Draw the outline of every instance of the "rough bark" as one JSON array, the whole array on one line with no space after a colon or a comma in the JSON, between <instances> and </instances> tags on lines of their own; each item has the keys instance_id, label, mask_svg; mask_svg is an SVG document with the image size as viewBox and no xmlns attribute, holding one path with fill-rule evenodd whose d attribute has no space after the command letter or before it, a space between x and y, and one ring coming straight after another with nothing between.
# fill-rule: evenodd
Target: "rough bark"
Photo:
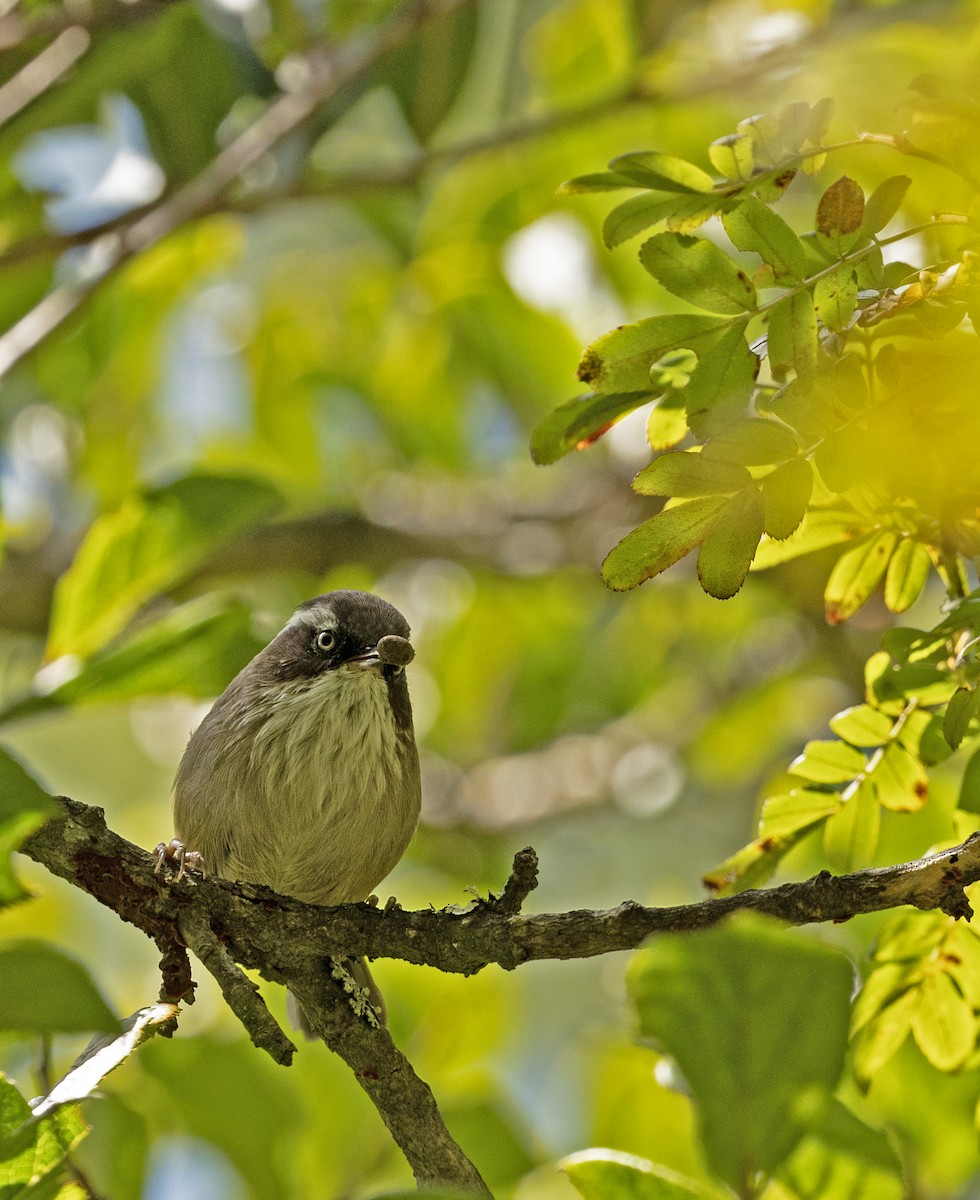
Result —
<instances>
[{"instance_id":1,"label":"rough bark","mask_svg":"<svg viewBox=\"0 0 980 1200\"><path fill-rule=\"evenodd\" d=\"M524 915L519 909L537 881L537 857L529 847L519 852L503 891L461 909L405 911L395 905L379 908L364 904L323 907L307 905L259 886L191 875L154 874L154 857L107 828L102 810L59 797L60 814L27 839L22 852L87 893L145 932L161 950L162 1001L192 1003L194 985L186 948L191 948L216 981L255 1045L286 1065L295 1050L241 967L288 987L298 997L314 1033L347 1062L405 1155L420 1186L441 1184L488 1196L479 1173L447 1131L431 1091L394 1044L337 960L362 956L395 958L469 975L492 963L509 970L533 959L573 959L638 947L652 934L689 932L711 926L737 910L752 909L793 924L845 921L858 914L910 905L968 918L972 911L963 889L980 879L980 833L960 845L909 863L836 876L824 871L809 880L666 908L647 907L629 900L612 909Z\"/></svg>"}]
</instances>

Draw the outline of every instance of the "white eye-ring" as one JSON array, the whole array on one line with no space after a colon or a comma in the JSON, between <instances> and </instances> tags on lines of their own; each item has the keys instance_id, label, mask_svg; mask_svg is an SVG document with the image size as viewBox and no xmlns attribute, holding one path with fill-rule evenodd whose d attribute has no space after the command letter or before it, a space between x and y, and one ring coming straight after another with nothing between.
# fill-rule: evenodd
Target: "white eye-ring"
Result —
<instances>
[{"instance_id":1,"label":"white eye-ring","mask_svg":"<svg viewBox=\"0 0 980 1200\"><path fill-rule=\"evenodd\" d=\"M316 649L322 652L330 652L336 645L337 641L336 634L331 630L322 630L316 634L315 643Z\"/></svg>"}]
</instances>

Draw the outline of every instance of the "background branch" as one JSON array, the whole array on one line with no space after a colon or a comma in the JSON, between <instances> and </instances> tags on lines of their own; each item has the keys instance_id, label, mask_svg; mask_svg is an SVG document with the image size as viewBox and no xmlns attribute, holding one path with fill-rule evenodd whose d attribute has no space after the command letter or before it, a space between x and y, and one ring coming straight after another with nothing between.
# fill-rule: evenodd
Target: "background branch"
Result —
<instances>
[{"instance_id":1,"label":"background branch","mask_svg":"<svg viewBox=\"0 0 980 1200\"><path fill-rule=\"evenodd\" d=\"M153 246L196 215L209 210L241 173L305 123L315 112L430 21L472 1L468 0L426 0L397 13L368 40L342 46L334 53L317 47L307 52L297 64L305 74L305 84L294 91L280 93L248 128L221 150L203 171L132 223L107 236L101 244L103 254L99 276L56 287L0 337L0 378L59 327L86 299L129 259Z\"/></svg>"}]
</instances>

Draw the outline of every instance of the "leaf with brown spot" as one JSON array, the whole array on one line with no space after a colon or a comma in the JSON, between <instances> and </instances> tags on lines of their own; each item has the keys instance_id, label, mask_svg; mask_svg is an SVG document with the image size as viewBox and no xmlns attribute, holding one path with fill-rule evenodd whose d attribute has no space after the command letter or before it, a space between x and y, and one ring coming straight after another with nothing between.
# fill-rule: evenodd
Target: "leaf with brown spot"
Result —
<instances>
[{"instance_id":1,"label":"leaf with brown spot","mask_svg":"<svg viewBox=\"0 0 980 1200\"><path fill-rule=\"evenodd\" d=\"M892 743L884 748L881 758L874 772L874 780L879 800L882 806L896 812L916 812L924 806L928 792L928 778L925 768L909 751L897 743Z\"/></svg>"},{"instance_id":2,"label":"leaf with brown spot","mask_svg":"<svg viewBox=\"0 0 980 1200\"><path fill-rule=\"evenodd\" d=\"M827 188L818 204L816 220L816 231L830 237L846 235L860 229L863 220L865 203L863 191L855 181L846 176L842 176Z\"/></svg>"}]
</instances>

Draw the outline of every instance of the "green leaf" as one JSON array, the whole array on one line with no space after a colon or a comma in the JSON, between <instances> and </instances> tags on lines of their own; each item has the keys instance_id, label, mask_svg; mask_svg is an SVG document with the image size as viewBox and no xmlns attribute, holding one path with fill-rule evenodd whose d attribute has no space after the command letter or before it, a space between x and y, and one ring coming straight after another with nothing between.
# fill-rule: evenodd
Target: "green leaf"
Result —
<instances>
[{"instance_id":1,"label":"green leaf","mask_svg":"<svg viewBox=\"0 0 980 1200\"><path fill-rule=\"evenodd\" d=\"M726 505L703 540L697 563L698 577L705 592L717 599L728 599L735 595L744 583L763 532L764 512L761 495L755 487L751 487L737 495Z\"/></svg>"},{"instance_id":2,"label":"green leaf","mask_svg":"<svg viewBox=\"0 0 980 1200\"><path fill-rule=\"evenodd\" d=\"M977 1018L972 1007L960 992L947 972L937 967L926 974L921 985L920 1002L912 1016L912 1032L921 1051L936 1068L942 1071L955 1071L964 1064L974 1049L977 1035Z\"/></svg>"},{"instance_id":3,"label":"green leaf","mask_svg":"<svg viewBox=\"0 0 980 1200\"><path fill-rule=\"evenodd\" d=\"M752 479L746 468L734 463L707 461L701 453L694 451L683 451L662 454L637 474L633 482L633 489L640 494L690 498L733 493L751 485Z\"/></svg>"},{"instance_id":4,"label":"green leaf","mask_svg":"<svg viewBox=\"0 0 980 1200\"><path fill-rule=\"evenodd\" d=\"M565 402L544 417L531 432L530 447L533 460L540 465L551 464L573 451L587 448L606 432L619 418L650 401L654 395L648 386L647 390L624 393L591 393Z\"/></svg>"},{"instance_id":5,"label":"green leaf","mask_svg":"<svg viewBox=\"0 0 980 1200\"><path fill-rule=\"evenodd\" d=\"M866 1088L871 1084L879 1071L894 1055L905 1041L911 1029L912 1019L920 1007L920 990L916 987L905 991L862 1030L855 1043L852 1058L855 1075L859 1083Z\"/></svg>"},{"instance_id":6,"label":"green leaf","mask_svg":"<svg viewBox=\"0 0 980 1200\"><path fill-rule=\"evenodd\" d=\"M602 229L603 242L607 249L613 249L644 231L665 221L677 211L679 203L686 198L654 192L644 192L621 203L611 210L604 219Z\"/></svg>"},{"instance_id":7,"label":"green leaf","mask_svg":"<svg viewBox=\"0 0 980 1200\"><path fill-rule=\"evenodd\" d=\"M689 384L692 372L696 369L698 362L696 353L688 349L672 350L661 357L650 369L649 375L651 387L658 391L681 390Z\"/></svg>"},{"instance_id":8,"label":"green leaf","mask_svg":"<svg viewBox=\"0 0 980 1200\"><path fill-rule=\"evenodd\" d=\"M874 359L874 367L876 375L886 387L894 389L898 387L901 381L903 365L900 353L892 342L887 342L879 348Z\"/></svg>"},{"instance_id":9,"label":"green leaf","mask_svg":"<svg viewBox=\"0 0 980 1200\"><path fill-rule=\"evenodd\" d=\"M767 798L763 806L760 822L760 836L780 839L811 828L833 814L840 805L837 796L832 793L801 788L795 788L788 793Z\"/></svg>"},{"instance_id":10,"label":"green leaf","mask_svg":"<svg viewBox=\"0 0 980 1200\"><path fill-rule=\"evenodd\" d=\"M29 1200L36 1196L39 1200L56 1195L58 1177L67 1155L85 1135L86 1127L74 1106L61 1106L42 1116L34 1116L27 1103L13 1085L0 1074L0 1195L5 1200Z\"/></svg>"},{"instance_id":11,"label":"green leaf","mask_svg":"<svg viewBox=\"0 0 980 1200\"><path fill-rule=\"evenodd\" d=\"M0 1030L42 1034L100 1031L119 1032L119 1023L86 970L81 964L44 942L26 940L0 945Z\"/></svg>"},{"instance_id":12,"label":"green leaf","mask_svg":"<svg viewBox=\"0 0 980 1200\"><path fill-rule=\"evenodd\" d=\"M699 199L695 196L681 196L667 220L667 229L673 232L687 234L693 233L709 219L717 214L727 203L714 198Z\"/></svg>"},{"instance_id":13,"label":"green leaf","mask_svg":"<svg viewBox=\"0 0 980 1200\"><path fill-rule=\"evenodd\" d=\"M241 477L191 475L141 497L131 497L118 510L95 519L70 566L56 586L52 623L46 655L51 660L68 654L85 658L118 634L149 599L186 578L217 545L258 520L269 516L280 504L278 493L264 481Z\"/></svg>"},{"instance_id":14,"label":"green leaf","mask_svg":"<svg viewBox=\"0 0 980 1200\"><path fill-rule=\"evenodd\" d=\"M700 352L698 364L685 391L688 424L695 436L702 438L713 436L719 429L727 429L744 410L750 399L760 361L745 342L743 323L739 322L732 325L711 343L706 340Z\"/></svg>"},{"instance_id":15,"label":"green leaf","mask_svg":"<svg viewBox=\"0 0 980 1200\"><path fill-rule=\"evenodd\" d=\"M818 446L814 457L815 465L823 482L828 490L844 495L865 479L867 468L867 441L853 422L845 422L841 427L826 435Z\"/></svg>"},{"instance_id":16,"label":"green leaf","mask_svg":"<svg viewBox=\"0 0 980 1200\"><path fill-rule=\"evenodd\" d=\"M860 525L861 518L854 512L841 509L811 509L807 511L799 528L787 539L780 541L764 538L757 553L753 566L753 570L761 570L809 553L817 551L842 542L853 540L858 533L862 532Z\"/></svg>"},{"instance_id":17,"label":"green leaf","mask_svg":"<svg viewBox=\"0 0 980 1200\"><path fill-rule=\"evenodd\" d=\"M729 179L743 181L750 178L755 164L755 155L754 140L749 132L728 135L717 139L708 146L708 156L712 164L719 173Z\"/></svg>"},{"instance_id":18,"label":"green leaf","mask_svg":"<svg viewBox=\"0 0 980 1200\"><path fill-rule=\"evenodd\" d=\"M650 237L640 248L639 257L643 267L669 291L695 306L721 314L737 314L754 310L757 301L754 287L745 273L724 251L706 239L667 232Z\"/></svg>"},{"instance_id":19,"label":"green leaf","mask_svg":"<svg viewBox=\"0 0 980 1200\"><path fill-rule=\"evenodd\" d=\"M806 514L813 488L813 471L809 462L801 456L790 460L780 466L762 481L761 490L765 513L765 532L768 537L778 540L784 540L789 537L798 529Z\"/></svg>"},{"instance_id":20,"label":"green leaf","mask_svg":"<svg viewBox=\"0 0 980 1200\"><path fill-rule=\"evenodd\" d=\"M657 152L634 152L616 157L608 164L610 170L635 179L645 187L675 192L713 193L714 182L711 176L695 165L685 160Z\"/></svg>"},{"instance_id":21,"label":"green leaf","mask_svg":"<svg viewBox=\"0 0 980 1200\"><path fill-rule=\"evenodd\" d=\"M58 811L54 802L18 761L0 748L0 908L25 898L30 894L21 886L14 873L11 856L31 833L38 829Z\"/></svg>"},{"instance_id":22,"label":"green leaf","mask_svg":"<svg viewBox=\"0 0 980 1200\"><path fill-rule=\"evenodd\" d=\"M884 599L890 612L899 613L906 611L920 596L927 582L931 566L931 559L925 547L911 537L905 537L899 543L888 565L885 581Z\"/></svg>"},{"instance_id":23,"label":"green leaf","mask_svg":"<svg viewBox=\"0 0 980 1200\"><path fill-rule=\"evenodd\" d=\"M824 592L826 620L832 624L838 624L850 618L868 600L880 581L897 542L897 534L891 530L884 530L861 541L843 554L833 568Z\"/></svg>"},{"instance_id":24,"label":"green leaf","mask_svg":"<svg viewBox=\"0 0 980 1200\"><path fill-rule=\"evenodd\" d=\"M846 176L842 176L827 188L818 202L815 227L817 233L833 240L841 239L860 230L864 216L865 203L863 191L855 181Z\"/></svg>"},{"instance_id":25,"label":"green leaf","mask_svg":"<svg viewBox=\"0 0 980 1200\"><path fill-rule=\"evenodd\" d=\"M813 298L809 292L799 292L781 301L771 310L768 321L767 348L771 371L777 380L785 380L791 369L800 379L810 380L816 368L818 341L818 333Z\"/></svg>"},{"instance_id":26,"label":"green leaf","mask_svg":"<svg viewBox=\"0 0 980 1200\"><path fill-rule=\"evenodd\" d=\"M796 101L785 106L778 114L778 120L784 148L792 154L798 153L807 137L810 120L810 105L805 101Z\"/></svg>"},{"instance_id":27,"label":"green leaf","mask_svg":"<svg viewBox=\"0 0 980 1200\"><path fill-rule=\"evenodd\" d=\"M856 309L858 289L853 267L845 263L836 271L818 280L814 288L814 305L817 316L828 329L837 332L843 332L848 328Z\"/></svg>"},{"instance_id":28,"label":"green leaf","mask_svg":"<svg viewBox=\"0 0 980 1200\"><path fill-rule=\"evenodd\" d=\"M817 1112L836 1084L844 1064L852 974L848 958L827 945L746 912L724 925L680 938L664 938L635 956L628 975L629 988L639 1011L642 1035L656 1039L673 1055L693 1093L709 1166L740 1194L748 1195L757 1172L771 1173L785 1159L807 1130L809 1114Z\"/></svg>"},{"instance_id":29,"label":"green leaf","mask_svg":"<svg viewBox=\"0 0 980 1200\"><path fill-rule=\"evenodd\" d=\"M874 291L879 292L884 289L885 271L884 257L881 248L876 245L867 245L861 255L851 265L859 292L864 291ZM864 234L858 239L863 242L868 242Z\"/></svg>"},{"instance_id":30,"label":"green leaf","mask_svg":"<svg viewBox=\"0 0 980 1200\"><path fill-rule=\"evenodd\" d=\"M565 1172L576 1189L587 1200L710 1200L714 1192L668 1168L620 1151L604 1149L590 1149L575 1153L559 1161L558 1167Z\"/></svg>"},{"instance_id":31,"label":"green leaf","mask_svg":"<svg viewBox=\"0 0 980 1200\"><path fill-rule=\"evenodd\" d=\"M833 865L843 871L853 871L868 866L872 860L879 840L881 811L872 781L865 778L845 800L839 811L829 818L824 828L824 852Z\"/></svg>"},{"instance_id":32,"label":"green leaf","mask_svg":"<svg viewBox=\"0 0 980 1200\"><path fill-rule=\"evenodd\" d=\"M602 574L607 586L614 590L628 590L667 569L700 543L711 528L725 505L724 498L709 497L697 499L666 509L626 535L609 553L603 563Z\"/></svg>"},{"instance_id":33,"label":"green leaf","mask_svg":"<svg viewBox=\"0 0 980 1200\"><path fill-rule=\"evenodd\" d=\"M980 940L971 926L959 923L948 932L943 944L944 959L946 968L964 996L974 1010L980 1008Z\"/></svg>"},{"instance_id":34,"label":"green leaf","mask_svg":"<svg viewBox=\"0 0 980 1200\"><path fill-rule=\"evenodd\" d=\"M835 1200L842 1197L864 1200L901 1200L905 1193L900 1160L893 1149L886 1133L869 1127L835 1098L826 1110L817 1128L801 1142L787 1163L780 1169L779 1176L790 1188L796 1200Z\"/></svg>"},{"instance_id":35,"label":"green leaf","mask_svg":"<svg viewBox=\"0 0 980 1200\"><path fill-rule=\"evenodd\" d=\"M966 735L970 722L977 713L978 693L976 687L959 687L949 699L943 718L943 734L946 741L953 750L957 749Z\"/></svg>"},{"instance_id":36,"label":"green leaf","mask_svg":"<svg viewBox=\"0 0 980 1200\"><path fill-rule=\"evenodd\" d=\"M824 152L813 154L808 154L802 165L803 172L810 176L816 176L823 168L827 161L827 154Z\"/></svg>"},{"instance_id":37,"label":"green leaf","mask_svg":"<svg viewBox=\"0 0 980 1200\"><path fill-rule=\"evenodd\" d=\"M812 106L807 130L806 139L812 146L820 146L828 132L835 108L835 101L830 97L823 97Z\"/></svg>"},{"instance_id":38,"label":"green leaf","mask_svg":"<svg viewBox=\"0 0 980 1200\"><path fill-rule=\"evenodd\" d=\"M739 250L756 253L772 268L778 281L800 282L807 276L807 259L805 249L794 231L784 220L755 197L751 196L741 201L738 206L722 216L723 225L731 241Z\"/></svg>"},{"instance_id":39,"label":"green leaf","mask_svg":"<svg viewBox=\"0 0 980 1200\"><path fill-rule=\"evenodd\" d=\"M915 662L899 666L894 666L883 672L873 685L872 692L881 707L890 701L898 708L903 707L912 698L925 706L946 703L957 688L957 680L939 663Z\"/></svg>"},{"instance_id":40,"label":"green leaf","mask_svg":"<svg viewBox=\"0 0 980 1200\"><path fill-rule=\"evenodd\" d=\"M629 324L623 325L600 337L587 348L579 364L578 378L596 391L607 394L650 392L649 371L669 351L691 349L701 358L703 346L712 345L722 333L730 328L730 320L699 314L675 314L648 318Z\"/></svg>"},{"instance_id":41,"label":"green leaf","mask_svg":"<svg viewBox=\"0 0 980 1200\"><path fill-rule=\"evenodd\" d=\"M686 436L688 429L685 402L682 394L675 393L664 396L651 411L647 421L647 440L652 450L667 450L678 444Z\"/></svg>"},{"instance_id":42,"label":"green leaf","mask_svg":"<svg viewBox=\"0 0 980 1200\"><path fill-rule=\"evenodd\" d=\"M935 910L927 912L904 912L890 918L876 937L873 950L874 961L878 963L903 963L907 966L911 963L918 973L920 960L930 956L948 934L949 922L945 914ZM891 1001L892 993L881 995L881 1004ZM877 970L871 976L872 981L877 974ZM864 1002L859 998L859 1005Z\"/></svg>"},{"instance_id":43,"label":"green leaf","mask_svg":"<svg viewBox=\"0 0 980 1200\"><path fill-rule=\"evenodd\" d=\"M964 812L980 814L980 748L970 757L963 774L957 804L958 808Z\"/></svg>"},{"instance_id":44,"label":"green leaf","mask_svg":"<svg viewBox=\"0 0 980 1200\"><path fill-rule=\"evenodd\" d=\"M251 612L244 604L211 594L176 608L157 621L136 629L132 634L96 653L80 670L50 691L36 692L13 702L0 712L0 721L5 722L70 705L109 702L149 695L180 694L204 698L216 696L230 679L262 648L263 642L253 633Z\"/></svg>"},{"instance_id":45,"label":"green leaf","mask_svg":"<svg viewBox=\"0 0 980 1200\"><path fill-rule=\"evenodd\" d=\"M885 747L873 773L879 803L892 811L908 813L918 811L925 805L928 793L928 776L924 767L909 751L899 744L893 743Z\"/></svg>"},{"instance_id":46,"label":"green leaf","mask_svg":"<svg viewBox=\"0 0 980 1200\"><path fill-rule=\"evenodd\" d=\"M928 948L911 959L903 961L887 961L875 967L863 984L852 1006L851 1033L853 1038L900 996L910 989L918 987L922 977L921 957L933 949L943 937L941 929Z\"/></svg>"},{"instance_id":47,"label":"green leaf","mask_svg":"<svg viewBox=\"0 0 980 1200\"><path fill-rule=\"evenodd\" d=\"M763 202L768 205L773 204L779 200L797 175L797 168L783 165L759 172L743 187L743 194L753 193Z\"/></svg>"},{"instance_id":48,"label":"green leaf","mask_svg":"<svg viewBox=\"0 0 980 1200\"><path fill-rule=\"evenodd\" d=\"M714 460L740 463L746 466L771 465L797 456L800 447L793 431L781 423L763 418L751 418L730 425L712 437L703 452L706 457Z\"/></svg>"},{"instance_id":49,"label":"green leaf","mask_svg":"<svg viewBox=\"0 0 980 1200\"><path fill-rule=\"evenodd\" d=\"M884 180L875 189L866 202L862 226L864 233L870 236L878 233L889 223L899 210L912 181L910 177L899 175Z\"/></svg>"},{"instance_id":50,"label":"green leaf","mask_svg":"<svg viewBox=\"0 0 980 1200\"><path fill-rule=\"evenodd\" d=\"M839 784L849 782L864 770L867 764L864 754L853 746L842 741L814 740L806 743L803 751L790 765L788 769L792 774L816 783L829 784Z\"/></svg>"},{"instance_id":51,"label":"green leaf","mask_svg":"<svg viewBox=\"0 0 980 1200\"><path fill-rule=\"evenodd\" d=\"M877 747L885 744L891 736L894 722L891 717L867 704L862 704L845 709L830 719L830 728L840 738L854 746L861 747Z\"/></svg>"},{"instance_id":52,"label":"green leaf","mask_svg":"<svg viewBox=\"0 0 980 1200\"><path fill-rule=\"evenodd\" d=\"M784 837L766 836L758 838L741 848L703 876L705 886L719 895L727 895L763 885L772 875L781 858L794 843L799 840L805 830L801 830L798 834L791 834Z\"/></svg>"},{"instance_id":53,"label":"green leaf","mask_svg":"<svg viewBox=\"0 0 980 1200\"><path fill-rule=\"evenodd\" d=\"M635 188L642 186L628 176L613 172L598 172L577 176L562 183L557 190L556 195L563 196Z\"/></svg>"},{"instance_id":54,"label":"green leaf","mask_svg":"<svg viewBox=\"0 0 980 1200\"><path fill-rule=\"evenodd\" d=\"M776 160L780 158L781 142L781 129L777 118L769 114L763 113L744 118L737 123L736 130L739 135L747 134L751 137L757 161L762 161L781 166Z\"/></svg>"}]
</instances>

